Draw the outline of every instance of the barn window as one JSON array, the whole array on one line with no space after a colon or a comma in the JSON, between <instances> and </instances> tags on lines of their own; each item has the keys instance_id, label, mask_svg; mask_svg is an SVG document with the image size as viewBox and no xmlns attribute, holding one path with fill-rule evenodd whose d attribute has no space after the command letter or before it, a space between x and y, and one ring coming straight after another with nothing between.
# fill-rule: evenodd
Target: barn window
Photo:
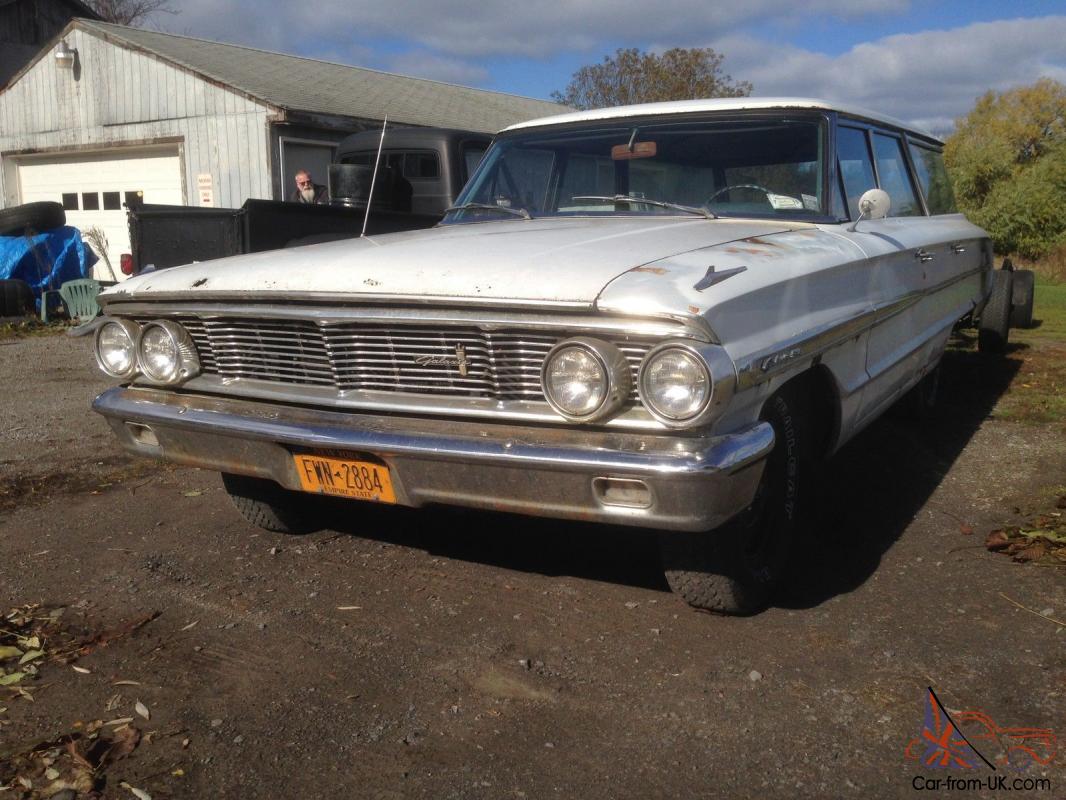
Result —
<instances>
[{"instance_id":1,"label":"barn window","mask_svg":"<svg viewBox=\"0 0 1066 800\"><path fill-rule=\"evenodd\" d=\"M82 194L82 210L99 210L100 206L99 199L99 194L95 192L86 192Z\"/></svg>"},{"instance_id":2,"label":"barn window","mask_svg":"<svg viewBox=\"0 0 1066 800\"><path fill-rule=\"evenodd\" d=\"M121 206L120 196L120 192L115 191L111 192L103 192L103 206L104 210L120 210Z\"/></svg>"},{"instance_id":3,"label":"barn window","mask_svg":"<svg viewBox=\"0 0 1066 800\"><path fill-rule=\"evenodd\" d=\"M62 193L62 205L65 210L79 210L78 193Z\"/></svg>"}]
</instances>

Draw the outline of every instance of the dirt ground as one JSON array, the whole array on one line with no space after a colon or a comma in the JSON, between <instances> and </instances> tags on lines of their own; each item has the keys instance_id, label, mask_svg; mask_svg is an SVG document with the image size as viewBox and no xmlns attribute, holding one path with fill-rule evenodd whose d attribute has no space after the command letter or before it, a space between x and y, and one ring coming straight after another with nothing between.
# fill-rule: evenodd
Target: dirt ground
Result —
<instances>
[{"instance_id":1,"label":"dirt ground","mask_svg":"<svg viewBox=\"0 0 1066 800\"><path fill-rule=\"evenodd\" d=\"M103 798L178 798L907 797L937 778L989 777L991 768L935 770L920 763L929 686L953 715L979 710L995 723L998 741L977 746L993 763L1023 727L1057 733L1033 745L1050 763L1024 762L1020 772L998 765L995 775L1045 780L1043 786L1011 796L1066 797L1066 569L1052 565L1020 564L983 547L988 531L1050 512L1066 489L1066 428L996 411L1036 362L1063 363L1066 347L1037 339L992 367L969 351L947 355L940 412L924 425L891 415L870 428L826 466L827 497L796 560L794 586L778 605L751 619L722 618L694 612L669 593L659 570L654 538L648 532L440 509L409 511L335 502L330 529L296 539L253 529L237 516L214 473L133 461L122 454L88 402L109 384L94 369L88 340L54 336L0 342L0 611L40 603L30 618L60 607L48 642L74 642L63 658L38 657L37 672L0 691L0 797L42 797L51 779L26 759L47 757L63 780L76 752L91 762ZM93 735L113 743L107 756L86 756ZM1002 796L985 788L956 796Z\"/></svg>"}]
</instances>

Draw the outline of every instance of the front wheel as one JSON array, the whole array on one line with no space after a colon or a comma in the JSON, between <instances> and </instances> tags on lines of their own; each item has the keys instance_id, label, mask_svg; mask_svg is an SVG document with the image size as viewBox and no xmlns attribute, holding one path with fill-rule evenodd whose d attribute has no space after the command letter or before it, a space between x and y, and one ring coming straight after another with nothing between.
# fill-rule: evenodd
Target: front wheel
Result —
<instances>
[{"instance_id":1,"label":"front wheel","mask_svg":"<svg viewBox=\"0 0 1066 800\"><path fill-rule=\"evenodd\" d=\"M757 613L765 608L784 575L792 542L799 526L799 515L809 477L809 432L810 416L800 393L786 388L769 400L761 417L774 427L775 445L766 461L763 474L752 505L743 513L718 529L703 533L663 532L659 535L660 550L665 576L672 590L693 607L725 614L742 615Z\"/></svg>"},{"instance_id":2,"label":"front wheel","mask_svg":"<svg viewBox=\"0 0 1066 800\"><path fill-rule=\"evenodd\" d=\"M273 481L222 472L222 482L234 505L247 522L264 529L287 534L304 534L319 529L318 515L312 505L312 498L300 493L284 489Z\"/></svg>"}]
</instances>

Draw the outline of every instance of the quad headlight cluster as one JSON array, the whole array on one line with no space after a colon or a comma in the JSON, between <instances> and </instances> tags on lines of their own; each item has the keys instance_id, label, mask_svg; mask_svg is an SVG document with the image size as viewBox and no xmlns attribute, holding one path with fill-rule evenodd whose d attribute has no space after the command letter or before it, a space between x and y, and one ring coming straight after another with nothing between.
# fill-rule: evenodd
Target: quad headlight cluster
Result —
<instances>
[{"instance_id":1,"label":"quad headlight cluster","mask_svg":"<svg viewBox=\"0 0 1066 800\"><path fill-rule=\"evenodd\" d=\"M150 383L169 386L177 385L199 374L200 364L194 343L188 333L181 325L169 320L157 320L140 325L134 321L123 319L113 319L103 324L96 332L95 345L97 364L109 376L125 380L132 379L139 374Z\"/></svg>"},{"instance_id":2,"label":"quad headlight cluster","mask_svg":"<svg viewBox=\"0 0 1066 800\"><path fill-rule=\"evenodd\" d=\"M542 387L548 403L566 419L577 422L594 422L603 420L618 412L631 395L633 381L632 369L620 350L612 343L592 338L579 337L561 341L546 356L542 369ZM645 408L657 419L668 427L678 428L687 427L707 421L716 409L723 406L724 397L715 398L714 366L726 356L715 351L714 357L685 343L666 343L648 352L639 370L639 393ZM723 372L732 378L732 366L730 362Z\"/></svg>"}]
</instances>

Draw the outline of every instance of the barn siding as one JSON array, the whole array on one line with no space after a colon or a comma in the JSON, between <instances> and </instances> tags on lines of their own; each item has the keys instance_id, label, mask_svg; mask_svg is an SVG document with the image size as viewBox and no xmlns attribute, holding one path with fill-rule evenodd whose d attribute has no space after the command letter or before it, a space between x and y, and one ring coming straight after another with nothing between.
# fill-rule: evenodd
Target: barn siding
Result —
<instances>
[{"instance_id":1,"label":"barn siding","mask_svg":"<svg viewBox=\"0 0 1066 800\"><path fill-rule=\"evenodd\" d=\"M271 198L273 189L264 144L269 138L271 108L143 53L118 46L76 27L67 37L68 43L77 50L80 62L74 71L58 69L49 52L0 95L0 207L19 203L13 162L5 154L28 151L101 150L125 143L146 143L159 140L181 140L187 203L196 204L197 175L212 174L216 206L238 207L248 198Z\"/></svg>"}]
</instances>

